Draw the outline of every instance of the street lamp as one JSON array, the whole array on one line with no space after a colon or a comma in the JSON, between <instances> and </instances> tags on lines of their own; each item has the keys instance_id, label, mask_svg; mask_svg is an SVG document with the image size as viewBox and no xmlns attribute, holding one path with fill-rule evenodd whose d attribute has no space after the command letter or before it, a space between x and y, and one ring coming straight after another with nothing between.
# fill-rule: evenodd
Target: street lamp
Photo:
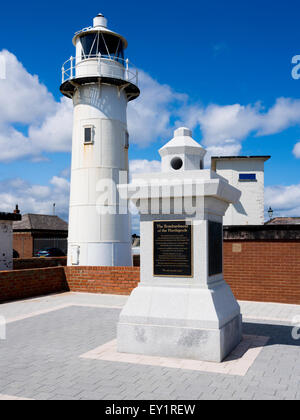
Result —
<instances>
[{"instance_id":1,"label":"street lamp","mask_svg":"<svg viewBox=\"0 0 300 420\"><path fill-rule=\"evenodd\" d=\"M273 212L274 213L272 208L270 207L268 211L268 213L270 220L271 220L273 216Z\"/></svg>"}]
</instances>

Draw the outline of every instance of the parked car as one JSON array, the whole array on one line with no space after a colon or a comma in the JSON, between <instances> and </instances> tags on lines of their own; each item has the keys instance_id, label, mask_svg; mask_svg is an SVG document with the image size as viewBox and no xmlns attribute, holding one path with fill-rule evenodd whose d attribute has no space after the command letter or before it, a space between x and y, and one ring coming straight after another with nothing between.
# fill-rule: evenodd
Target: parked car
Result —
<instances>
[{"instance_id":1,"label":"parked car","mask_svg":"<svg viewBox=\"0 0 300 420\"><path fill-rule=\"evenodd\" d=\"M63 251L58 248L47 248L42 250L41 250L37 252L36 257L60 257L65 256L65 253Z\"/></svg>"}]
</instances>

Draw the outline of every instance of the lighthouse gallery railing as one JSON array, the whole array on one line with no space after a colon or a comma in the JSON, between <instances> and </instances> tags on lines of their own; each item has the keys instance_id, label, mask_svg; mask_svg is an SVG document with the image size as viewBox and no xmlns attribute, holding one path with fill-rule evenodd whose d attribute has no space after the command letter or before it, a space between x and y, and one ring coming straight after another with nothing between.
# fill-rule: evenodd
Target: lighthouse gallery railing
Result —
<instances>
[{"instance_id":1,"label":"lighthouse gallery railing","mask_svg":"<svg viewBox=\"0 0 300 420\"><path fill-rule=\"evenodd\" d=\"M114 58L102 55L91 55L86 58L79 57L81 58L72 57L63 64L62 69L62 83L68 80L71 80L77 77L91 76L100 77L109 77L124 80L137 86L138 86L138 70L131 65L128 59L125 60L118 57ZM84 66L89 66L85 69L89 72L84 75Z\"/></svg>"}]
</instances>

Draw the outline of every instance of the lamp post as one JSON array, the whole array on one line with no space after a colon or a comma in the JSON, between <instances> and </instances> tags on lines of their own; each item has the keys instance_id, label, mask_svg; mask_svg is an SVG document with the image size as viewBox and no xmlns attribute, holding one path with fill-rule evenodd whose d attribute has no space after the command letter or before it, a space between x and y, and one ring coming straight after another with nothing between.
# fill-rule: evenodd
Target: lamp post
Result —
<instances>
[{"instance_id":1,"label":"lamp post","mask_svg":"<svg viewBox=\"0 0 300 420\"><path fill-rule=\"evenodd\" d=\"M270 207L268 211L268 213L270 220L271 220L273 216L273 212L274 213L272 208Z\"/></svg>"}]
</instances>

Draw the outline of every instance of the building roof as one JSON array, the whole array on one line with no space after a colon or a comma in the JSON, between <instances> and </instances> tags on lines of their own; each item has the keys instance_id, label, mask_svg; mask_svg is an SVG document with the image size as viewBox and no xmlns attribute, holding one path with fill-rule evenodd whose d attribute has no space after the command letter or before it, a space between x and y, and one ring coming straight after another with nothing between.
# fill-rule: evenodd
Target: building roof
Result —
<instances>
[{"instance_id":1,"label":"building roof","mask_svg":"<svg viewBox=\"0 0 300 420\"><path fill-rule=\"evenodd\" d=\"M300 225L300 217L277 217L270 220L265 223L267 225Z\"/></svg>"},{"instance_id":2,"label":"building roof","mask_svg":"<svg viewBox=\"0 0 300 420\"><path fill-rule=\"evenodd\" d=\"M265 155L262 155L258 156L212 156L211 159L211 169L215 171L216 171L216 161L221 160L239 160L250 159L263 160L264 162L270 159L272 157L270 156Z\"/></svg>"},{"instance_id":3,"label":"building roof","mask_svg":"<svg viewBox=\"0 0 300 420\"><path fill-rule=\"evenodd\" d=\"M213 156L212 155L211 160L223 160L240 159L262 159L265 161L269 160L272 157L270 156L264 155L260 155L258 156L217 156Z\"/></svg>"},{"instance_id":4,"label":"building roof","mask_svg":"<svg viewBox=\"0 0 300 420\"><path fill-rule=\"evenodd\" d=\"M90 34L91 33L100 33L109 34L115 36L119 38L123 41L124 49L126 49L128 45L128 43L126 39L121 35L107 28L107 21L104 17L100 12L96 18L100 17L104 18L103 23L101 26L97 25L98 26L88 27L84 28L76 32L74 36L72 41L74 46L76 46L76 39L81 36L85 35L86 33ZM106 20L105 25L106 26L102 25L104 24L104 20ZM95 24L95 18L94 20L93 24Z\"/></svg>"},{"instance_id":5,"label":"building roof","mask_svg":"<svg viewBox=\"0 0 300 420\"><path fill-rule=\"evenodd\" d=\"M0 220L11 221L21 221L22 217L20 214L13 213L1 212L0 213Z\"/></svg>"},{"instance_id":6,"label":"building roof","mask_svg":"<svg viewBox=\"0 0 300 420\"><path fill-rule=\"evenodd\" d=\"M278 240L283 240L287 241L300 240L300 224L283 224L275 225L277 224L269 225L247 225L239 226L241 225L224 226L223 230L224 236L223 234L224 240L250 241L257 240L261 241Z\"/></svg>"},{"instance_id":7,"label":"building roof","mask_svg":"<svg viewBox=\"0 0 300 420\"><path fill-rule=\"evenodd\" d=\"M171 150L172 152L176 152L178 148L179 149L193 149L194 153L198 150L201 154L206 153L205 149L198 143L192 138L192 131L189 129L185 127L180 127L174 131L174 137L162 147L159 151L159 152L162 156L167 150Z\"/></svg>"},{"instance_id":8,"label":"building roof","mask_svg":"<svg viewBox=\"0 0 300 420\"><path fill-rule=\"evenodd\" d=\"M68 223L63 220L57 216L48 215L30 214L26 214L22 216L22 221L17 221L13 223L13 230L37 230L58 231L68 231Z\"/></svg>"}]
</instances>

